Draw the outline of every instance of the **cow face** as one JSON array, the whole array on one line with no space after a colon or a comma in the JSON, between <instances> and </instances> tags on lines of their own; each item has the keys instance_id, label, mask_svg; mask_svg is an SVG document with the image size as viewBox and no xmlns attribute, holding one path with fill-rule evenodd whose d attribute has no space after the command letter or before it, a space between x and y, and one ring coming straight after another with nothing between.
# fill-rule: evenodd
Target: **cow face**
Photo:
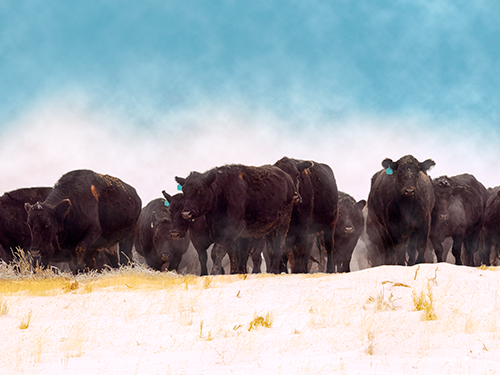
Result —
<instances>
[{"instance_id":1,"label":"cow face","mask_svg":"<svg viewBox=\"0 0 500 375\"><path fill-rule=\"evenodd\" d=\"M437 179L433 180L433 184L434 192L436 200L435 199L434 212L438 219L445 222L449 220L450 206L454 202L454 197L458 196L465 188L461 186L454 186L453 182L447 176L442 176Z\"/></svg>"},{"instance_id":2,"label":"cow face","mask_svg":"<svg viewBox=\"0 0 500 375\"><path fill-rule=\"evenodd\" d=\"M350 197L347 197L339 199L339 214L335 230L338 235L354 235L355 232L360 232L364 224L362 210L366 204L366 200L361 200L357 202Z\"/></svg>"},{"instance_id":3,"label":"cow face","mask_svg":"<svg viewBox=\"0 0 500 375\"><path fill-rule=\"evenodd\" d=\"M159 255L167 252L166 249L168 249L168 244L172 239L170 232L172 227L172 223L169 210L165 207L159 212L153 211L151 217L151 225L153 232L153 243L154 247Z\"/></svg>"},{"instance_id":4,"label":"cow face","mask_svg":"<svg viewBox=\"0 0 500 375\"><path fill-rule=\"evenodd\" d=\"M169 204L169 208L171 216L171 225L170 234L173 239L177 239L184 238L189 227L189 221L183 219L182 213L184 208L185 202L185 198L183 193L179 193L173 196L170 195L164 191L162 192L166 200Z\"/></svg>"},{"instance_id":5,"label":"cow face","mask_svg":"<svg viewBox=\"0 0 500 375\"><path fill-rule=\"evenodd\" d=\"M214 169L205 174L201 174L197 172L193 172L185 179L176 177L176 181L181 185L185 198L185 204L182 213L182 217L187 220L191 220L204 215L209 211L212 205L214 195L211 188L217 177L217 170Z\"/></svg>"},{"instance_id":6,"label":"cow face","mask_svg":"<svg viewBox=\"0 0 500 375\"><path fill-rule=\"evenodd\" d=\"M38 202L33 205L26 203L25 208L28 214L27 223L31 231L32 241L31 251L35 254L39 253L42 258L46 258L52 256L58 249L57 235L62 227L62 223L71 208L71 200L65 199L55 206Z\"/></svg>"},{"instance_id":7,"label":"cow face","mask_svg":"<svg viewBox=\"0 0 500 375\"><path fill-rule=\"evenodd\" d=\"M429 159L421 163L417 159L410 155L403 157L396 162L394 162L390 159L386 159L382 162L382 166L384 167L386 174L393 178L397 189L403 197L410 199L414 197L416 192L418 179L424 174L426 175L428 170L435 165L435 162Z\"/></svg>"}]
</instances>

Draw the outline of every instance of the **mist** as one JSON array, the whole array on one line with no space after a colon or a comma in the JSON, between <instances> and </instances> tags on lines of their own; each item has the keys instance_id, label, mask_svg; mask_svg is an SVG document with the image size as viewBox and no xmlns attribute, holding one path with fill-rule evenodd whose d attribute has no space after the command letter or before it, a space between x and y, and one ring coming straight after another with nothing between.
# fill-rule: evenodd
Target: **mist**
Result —
<instances>
[{"instance_id":1,"label":"mist","mask_svg":"<svg viewBox=\"0 0 500 375\"><path fill-rule=\"evenodd\" d=\"M24 187L51 186L65 173L77 169L88 169L118 177L136 188L144 204L161 195L163 189L172 194L178 192L174 176L186 177L191 171L203 171L226 164L238 163L252 165L272 164L283 156L325 163L333 168L339 188L358 199L367 199L372 174L381 169L381 161L387 157L396 160L405 155L412 154L421 162L431 157L437 164L430 172L431 177L464 173L472 173L487 187L500 185L500 167L496 161L498 157L498 138L495 133L483 134L464 124L434 125L423 116L411 118L350 117L318 123L312 120L302 126L291 126L287 120L267 111L210 103L194 108L165 113L152 113L147 128L116 109L92 106L92 101L82 95L40 101L1 131L0 150L0 190L4 192Z\"/></svg>"}]
</instances>

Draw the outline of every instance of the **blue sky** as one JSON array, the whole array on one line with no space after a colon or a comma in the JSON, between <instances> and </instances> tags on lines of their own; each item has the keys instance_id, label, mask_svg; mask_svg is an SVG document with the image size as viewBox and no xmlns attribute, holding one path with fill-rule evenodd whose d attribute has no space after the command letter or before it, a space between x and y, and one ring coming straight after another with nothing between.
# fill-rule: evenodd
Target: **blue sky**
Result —
<instances>
[{"instance_id":1,"label":"blue sky","mask_svg":"<svg viewBox=\"0 0 500 375\"><path fill-rule=\"evenodd\" d=\"M52 185L62 173L82 167L117 175L138 188L145 201L157 196L162 189L174 187L173 176L235 162L256 165L272 163L283 155L326 162L335 170L339 186L359 199L366 197L370 178L385 157L398 158L410 152L420 159L433 158L437 163L434 174L473 173L488 186L500 184L497 146L500 136L500 5L490 1L210 1L103 1L87 2L37 1L23 2L7 0L0 3L0 149L2 161L0 190L44 184Z\"/></svg>"}]
</instances>

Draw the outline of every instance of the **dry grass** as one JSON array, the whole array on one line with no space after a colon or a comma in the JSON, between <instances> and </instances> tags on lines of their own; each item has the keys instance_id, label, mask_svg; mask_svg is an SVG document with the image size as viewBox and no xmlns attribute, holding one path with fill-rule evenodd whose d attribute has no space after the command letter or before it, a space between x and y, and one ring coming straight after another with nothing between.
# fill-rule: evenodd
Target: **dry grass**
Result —
<instances>
[{"instance_id":1,"label":"dry grass","mask_svg":"<svg viewBox=\"0 0 500 375\"><path fill-rule=\"evenodd\" d=\"M20 323L19 328L22 330L28 329L31 322L32 316L32 311L30 310L27 315L24 316L19 319Z\"/></svg>"},{"instance_id":2,"label":"dry grass","mask_svg":"<svg viewBox=\"0 0 500 375\"><path fill-rule=\"evenodd\" d=\"M434 311L433 298L432 292L431 290L430 283L427 283L427 290L424 290L419 293L413 292L412 296L415 310L424 312L423 320L429 321L438 319Z\"/></svg>"},{"instance_id":3,"label":"dry grass","mask_svg":"<svg viewBox=\"0 0 500 375\"><path fill-rule=\"evenodd\" d=\"M273 321L272 315L268 312L264 317L259 315L255 315L253 319L250 323L248 330L249 331L253 330L260 326L268 328L271 328Z\"/></svg>"},{"instance_id":4,"label":"dry grass","mask_svg":"<svg viewBox=\"0 0 500 375\"><path fill-rule=\"evenodd\" d=\"M7 315L9 309L8 308L7 302L0 297L0 316Z\"/></svg>"}]
</instances>

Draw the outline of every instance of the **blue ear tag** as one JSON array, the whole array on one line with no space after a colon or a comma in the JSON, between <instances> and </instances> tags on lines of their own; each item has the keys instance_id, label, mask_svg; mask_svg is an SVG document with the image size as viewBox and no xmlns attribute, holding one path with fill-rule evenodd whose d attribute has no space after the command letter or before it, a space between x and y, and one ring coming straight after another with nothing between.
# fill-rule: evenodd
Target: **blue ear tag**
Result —
<instances>
[{"instance_id":1,"label":"blue ear tag","mask_svg":"<svg viewBox=\"0 0 500 375\"><path fill-rule=\"evenodd\" d=\"M182 185L178 184L177 189L177 190L182 191Z\"/></svg>"},{"instance_id":2,"label":"blue ear tag","mask_svg":"<svg viewBox=\"0 0 500 375\"><path fill-rule=\"evenodd\" d=\"M168 200L165 200L164 203L165 206L168 207L169 207L170 204L169 204Z\"/></svg>"},{"instance_id":3,"label":"blue ear tag","mask_svg":"<svg viewBox=\"0 0 500 375\"><path fill-rule=\"evenodd\" d=\"M386 174L388 175L392 175L393 173L393 171L391 167L388 167L386 170Z\"/></svg>"}]
</instances>

